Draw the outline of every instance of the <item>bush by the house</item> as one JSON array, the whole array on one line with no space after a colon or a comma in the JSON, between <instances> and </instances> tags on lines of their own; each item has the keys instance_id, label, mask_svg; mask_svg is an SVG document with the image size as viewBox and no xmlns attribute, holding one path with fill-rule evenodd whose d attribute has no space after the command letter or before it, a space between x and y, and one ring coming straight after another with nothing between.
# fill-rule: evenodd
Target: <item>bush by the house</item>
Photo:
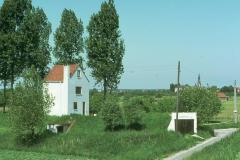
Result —
<instances>
[{"instance_id":1,"label":"bush by the house","mask_svg":"<svg viewBox=\"0 0 240 160\"><path fill-rule=\"evenodd\" d=\"M142 104L137 100L136 99L132 99L130 102L124 105L124 111L126 126L130 129L134 129L139 130L143 128L144 126L143 120L143 116L145 112L140 108L142 108Z\"/></svg>"},{"instance_id":2,"label":"bush by the house","mask_svg":"<svg viewBox=\"0 0 240 160\"><path fill-rule=\"evenodd\" d=\"M45 123L47 114L49 110L53 103L52 99L43 85L43 82L38 74L33 67L24 73L23 77L23 81L17 85L14 92L14 96L12 99L12 105L10 108L10 114L13 132L14 132L18 142L20 142L24 144L29 145L36 143L39 138L44 132L46 129L46 125Z\"/></svg>"},{"instance_id":3,"label":"bush by the house","mask_svg":"<svg viewBox=\"0 0 240 160\"><path fill-rule=\"evenodd\" d=\"M221 111L221 102L214 91L213 90L201 87L187 87L180 92L180 106L179 110L181 111L188 112L197 112L198 122L200 123L205 122L210 120Z\"/></svg>"},{"instance_id":4,"label":"bush by the house","mask_svg":"<svg viewBox=\"0 0 240 160\"><path fill-rule=\"evenodd\" d=\"M105 101L102 108L101 113L102 118L105 124L105 129L108 130L115 131L113 130L118 130L124 128L125 125L124 124L123 113L119 105L118 101L114 98L110 97L112 98L107 98L109 99Z\"/></svg>"},{"instance_id":5,"label":"bush by the house","mask_svg":"<svg viewBox=\"0 0 240 160\"><path fill-rule=\"evenodd\" d=\"M90 102L90 108L89 106L90 110L91 115L92 114L96 114L100 112L103 105L103 94L101 93L96 92L92 92L90 95L89 104Z\"/></svg>"}]
</instances>

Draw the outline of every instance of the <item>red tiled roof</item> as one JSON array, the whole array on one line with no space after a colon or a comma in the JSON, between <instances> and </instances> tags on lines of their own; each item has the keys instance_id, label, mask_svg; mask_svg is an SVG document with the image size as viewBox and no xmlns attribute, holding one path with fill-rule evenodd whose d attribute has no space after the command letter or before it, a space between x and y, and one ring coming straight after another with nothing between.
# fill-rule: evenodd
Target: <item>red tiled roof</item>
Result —
<instances>
[{"instance_id":1,"label":"red tiled roof","mask_svg":"<svg viewBox=\"0 0 240 160\"><path fill-rule=\"evenodd\" d=\"M45 76L45 81L59 81L63 82L64 76L64 65L55 65L50 71L46 77ZM75 72L78 66L77 64L71 64L70 67L70 76L74 76L73 75Z\"/></svg>"},{"instance_id":2,"label":"red tiled roof","mask_svg":"<svg viewBox=\"0 0 240 160\"><path fill-rule=\"evenodd\" d=\"M227 96L222 92L218 92L217 95L219 98L226 98Z\"/></svg>"}]
</instances>

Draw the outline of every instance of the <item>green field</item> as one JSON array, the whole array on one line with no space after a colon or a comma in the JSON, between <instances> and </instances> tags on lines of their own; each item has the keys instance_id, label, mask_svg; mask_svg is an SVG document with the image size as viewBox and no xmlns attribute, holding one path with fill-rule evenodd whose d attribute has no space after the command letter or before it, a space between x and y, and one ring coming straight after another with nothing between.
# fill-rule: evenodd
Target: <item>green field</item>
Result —
<instances>
[{"instance_id":1,"label":"green field","mask_svg":"<svg viewBox=\"0 0 240 160\"><path fill-rule=\"evenodd\" d=\"M104 125L102 121L99 117L91 117L73 116L76 122L71 131L67 135L66 133L62 134L49 136L41 141L40 143L31 147L28 147L17 145L14 140L13 135L8 125L7 114L0 113L0 148L3 155L8 156L14 156L19 153L19 154L24 156L25 152L33 157L42 154L41 157L52 155L52 156L59 155L59 159L65 155L69 155L90 158L90 159L119 160L140 160L153 159L165 157L170 154L194 145L199 141L189 135L182 135L166 131L170 120L169 114L153 113L146 114L144 121L146 124L146 128L141 131L125 130L113 132L104 131ZM199 131L203 136L207 137L211 136L208 131ZM18 153L14 151L18 149ZM19 151L25 151L22 153Z\"/></svg>"},{"instance_id":2,"label":"green field","mask_svg":"<svg viewBox=\"0 0 240 160\"><path fill-rule=\"evenodd\" d=\"M233 116L234 104L233 97L230 97L229 101L223 101L222 103L223 105L223 109L221 113L217 116L216 116L215 120L222 121L222 122L226 122L233 121ZM240 97L238 97L238 116L240 116Z\"/></svg>"}]
</instances>

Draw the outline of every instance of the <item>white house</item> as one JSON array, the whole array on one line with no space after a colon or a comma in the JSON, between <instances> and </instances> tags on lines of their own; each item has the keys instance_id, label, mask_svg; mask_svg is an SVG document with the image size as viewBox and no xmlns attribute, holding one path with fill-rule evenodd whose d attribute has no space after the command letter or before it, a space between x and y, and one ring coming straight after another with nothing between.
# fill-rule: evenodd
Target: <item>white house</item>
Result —
<instances>
[{"instance_id":1,"label":"white house","mask_svg":"<svg viewBox=\"0 0 240 160\"><path fill-rule=\"evenodd\" d=\"M89 81L84 72L79 65L75 64L74 64L66 66L62 65L56 65L50 70L49 74L45 77L45 81L47 84L48 89L49 93L53 96L54 100L54 104L50 111L50 115L55 115L57 116L74 114L89 115Z\"/></svg>"}]
</instances>

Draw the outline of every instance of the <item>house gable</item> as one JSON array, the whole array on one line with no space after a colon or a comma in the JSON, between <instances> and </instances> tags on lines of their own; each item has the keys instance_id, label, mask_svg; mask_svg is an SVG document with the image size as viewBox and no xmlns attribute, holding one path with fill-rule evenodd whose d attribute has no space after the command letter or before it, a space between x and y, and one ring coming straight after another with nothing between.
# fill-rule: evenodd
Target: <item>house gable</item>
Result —
<instances>
[{"instance_id":1,"label":"house gable","mask_svg":"<svg viewBox=\"0 0 240 160\"><path fill-rule=\"evenodd\" d=\"M45 76L45 81L48 82L63 82L64 78L64 65L55 65L50 71L46 77ZM79 66L79 65L76 64L72 64L68 66L70 66L70 77L71 79L79 68L83 74L88 81L89 81L84 72Z\"/></svg>"},{"instance_id":2,"label":"house gable","mask_svg":"<svg viewBox=\"0 0 240 160\"><path fill-rule=\"evenodd\" d=\"M90 82L82 68L79 66L77 66L74 71L75 72L72 72L71 76L71 80L72 78L79 79L85 78L87 81L88 82ZM80 78L78 78L78 71L80 71Z\"/></svg>"}]
</instances>

